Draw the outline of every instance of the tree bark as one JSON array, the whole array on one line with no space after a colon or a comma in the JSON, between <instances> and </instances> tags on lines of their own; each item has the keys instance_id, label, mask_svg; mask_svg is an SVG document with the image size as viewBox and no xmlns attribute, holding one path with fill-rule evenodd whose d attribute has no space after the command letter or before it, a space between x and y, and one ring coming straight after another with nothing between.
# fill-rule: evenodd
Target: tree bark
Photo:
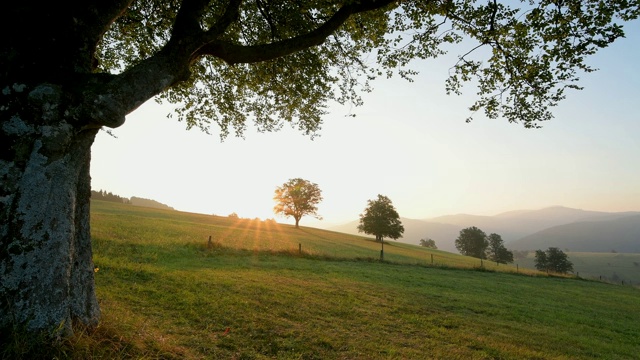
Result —
<instances>
[{"instance_id":1,"label":"tree bark","mask_svg":"<svg viewBox=\"0 0 640 360\"><path fill-rule=\"evenodd\" d=\"M42 105L38 111L33 111L36 107L21 107L22 111L12 112L2 108L0 170L0 328L23 328L28 331L61 331L68 334L72 331L72 323L78 321L87 325L96 325L100 313L95 291L89 219L90 193L90 148L99 129L74 126L57 115L65 114L63 102L54 89L45 86L28 93L31 106L35 99L46 100L34 102ZM21 85L2 91L5 97L25 90Z\"/></svg>"}]
</instances>

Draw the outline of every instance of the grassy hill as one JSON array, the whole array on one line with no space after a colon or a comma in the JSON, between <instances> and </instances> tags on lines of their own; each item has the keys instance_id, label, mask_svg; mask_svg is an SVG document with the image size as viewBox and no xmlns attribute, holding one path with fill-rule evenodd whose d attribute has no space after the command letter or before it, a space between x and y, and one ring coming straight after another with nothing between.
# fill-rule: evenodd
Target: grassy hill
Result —
<instances>
[{"instance_id":1,"label":"grassy hill","mask_svg":"<svg viewBox=\"0 0 640 360\"><path fill-rule=\"evenodd\" d=\"M554 277L485 263L481 270L479 260L396 242L385 244L385 262L379 261L380 244L368 238L308 228L297 229L288 225L143 208L106 202L92 202L92 226L98 296L103 314L99 328L80 332L59 350L62 358L235 359L631 359L640 352L637 336L640 331L640 292L637 288L562 277Z\"/></svg>"}]
</instances>

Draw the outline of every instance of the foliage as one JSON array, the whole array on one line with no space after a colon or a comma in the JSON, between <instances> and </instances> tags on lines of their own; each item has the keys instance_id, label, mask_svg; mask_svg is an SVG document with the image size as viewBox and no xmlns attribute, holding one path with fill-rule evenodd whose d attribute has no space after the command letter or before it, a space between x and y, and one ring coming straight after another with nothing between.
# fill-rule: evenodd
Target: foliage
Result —
<instances>
[{"instance_id":1,"label":"foliage","mask_svg":"<svg viewBox=\"0 0 640 360\"><path fill-rule=\"evenodd\" d=\"M304 216L310 215L321 220L321 218L317 213L317 206L322 200L321 190L318 185L307 180L299 178L290 179L281 186L276 188L274 198L277 203L274 207L274 213L288 217L291 216L295 219L295 226L299 228L299 221Z\"/></svg>"},{"instance_id":2,"label":"foliage","mask_svg":"<svg viewBox=\"0 0 640 360\"><path fill-rule=\"evenodd\" d=\"M379 194L376 200L368 200L368 205L364 212L360 216L360 222L358 226L358 231L366 234L375 235L377 241L381 242L387 237L395 240L401 237L404 230L398 213L389 198Z\"/></svg>"},{"instance_id":3,"label":"foliage","mask_svg":"<svg viewBox=\"0 0 640 360\"><path fill-rule=\"evenodd\" d=\"M437 249L437 247L435 241L435 240L429 238L427 239L420 239L420 246L433 249Z\"/></svg>"},{"instance_id":4,"label":"foliage","mask_svg":"<svg viewBox=\"0 0 640 360\"><path fill-rule=\"evenodd\" d=\"M538 127L540 122L553 118L550 109L565 97L565 89L579 89L577 82L581 73L595 70L585 62L587 57L624 35L620 22L638 18L639 7L636 2L583 1L579 2L527 1L415 1L370 0L357 2L311 1L266 2L262 1L214 1L189 8L161 1L138 1L112 12L114 21L100 41L98 56L103 71L122 70L172 52L176 68L188 67L190 76L160 91L160 98L182 106L176 115L190 127L196 126L208 131L211 123L218 124L224 137L233 129L241 135L251 118L261 131L279 130L283 123L290 123L309 135L318 131L328 102L333 100L361 105L358 91L371 91L370 81L379 76L390 76L395 73L410 79L416 73L409 66L411 60L433 58L445 53L443 45L463 42L466 46L452 70L446 85L448 93L459 94L465 82L477 84L478 99L470 108L471 112L484 111L491 119L502 115L509 121L522 123L527 127ZM375 54L375 61L366 61L369 54Z\"/></svg>"},{"instance_id":5,"label":"foliage","mask_svg":"<svg viewBox=\"0 0 640 360\"><path fill-rule=\"evenodd\" d=\"M513 263L514 259L513 253L504 247L504 242L500 235L495 233L491 233L487 238L488 242L487 254L487 258L497 263L501 263L505 264L509 263Z\"/></svg>"},{"instance_id":6,"label":"foliage","mask_svg":"<svg viewBox=\"0 0 640 360\"><path fill-rule=\"evenodd\" d=\"M130 203L130 199L122 197L106 191L105 190L101 190L97 191L93 190L91 192L91 198L97 200L109 201L121 203Z\"/></svg>"},{"instance_id":7,"label":"foliage","mask_svg":"<svg viewBox=\"0 0 640 360\"><path fill-rule=\"evenodd\" d=\"M551 271L557 273L564 274L569 272L573 272L573 265L571 261L569 261L568 257L563 251L556 247L550 247L545 251L538 249L535 253L535 268L541 271Z\"/></svg>"},{"instance_id":8,"label":"foliage","mask_svg":"<svg viewBox=\"0 0 640 360\"><path fill-rule=\"evenodd\" d=\"M458 237L455 241L455 246L461 254L482 259L486 258L485 252L488 246L488 241L485 232L474 226L472 227L462 229Z\"/></svg>"}]
</instances>

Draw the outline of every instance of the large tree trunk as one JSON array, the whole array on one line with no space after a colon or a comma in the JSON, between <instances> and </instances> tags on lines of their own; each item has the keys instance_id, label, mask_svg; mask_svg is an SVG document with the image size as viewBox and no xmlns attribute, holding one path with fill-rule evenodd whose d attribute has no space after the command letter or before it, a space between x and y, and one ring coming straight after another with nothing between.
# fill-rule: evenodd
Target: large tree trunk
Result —
<instances>
[{"instance_id":1,"label":"large tree trunk","mask_svg":"<svg viewBox=\"0 0 640 360\"><path fill-rule=\"evenodd\" d=\"M0 131L0 178L0 328L17 327L30 331L52 331L59 328L69 334L75 321L90 325L98 323L99 308L95 294L94 276L89 223L90 178L90 149L98 129L70 125L64 118L63 102L55 94L55 89L45 87L28 94L29 100L47 97L47 101L35 102L47 105L35 111L32 105L29 111L12 112L2 108L2 125ZM24 90L18 87L4 91L4 95ZM42 89L44 95L38 94Z\"/></svg>"}]
</instances>

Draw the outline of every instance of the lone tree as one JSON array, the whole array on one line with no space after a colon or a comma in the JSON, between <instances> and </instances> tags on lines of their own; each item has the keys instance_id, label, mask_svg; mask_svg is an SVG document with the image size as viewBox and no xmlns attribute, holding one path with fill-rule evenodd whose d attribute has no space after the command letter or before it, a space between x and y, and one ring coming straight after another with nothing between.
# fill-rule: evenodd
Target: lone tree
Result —
<instances>
[{"instance_id":1,"label":"lone tree","mask_svg":"<svg viewBox=\"0 0 640 360\"><path fill-rule=\"evenodd\" d=\"M571 261L569 261L568 257L563 251L556 247L549 247L546 251L540 250L536 250L535 255L535 266L537 270L565 274L569 272L573 272L573 265Z\"/></svg>"},{"instance_id":2,"label":"lone tree","mask_svg":"<svg viewBox=\"0 0 640 360\"><path fill-rule=\"evenodd\" d=\"M487 253L487 258L497 263L501 263L505 264L509 263L513 263L514 259L513 253L504 246L504 242L500 235L495 233L491 233L487 238L488 242Z\"/></svg>"},{"instance_id":3,"label":"lone tree","mask_svg":"<svg viewBox=\"0 0 640 360\"><path fill-rule=\"evenodd\" d=\"M99 309L95 294L89 216L91 146L99 129L123 126L126 116L151 98L179 105L174 115L189 128L197 127L209 133L211 124L217 125L223 138L231 132L241 134L251 119L260 131L275 131L287 123L312 136L318 131L328 102L360 104L359 90L368 90L371 78L396 74L409 78L414 73L408 66L412 59L435 57L443 53L441 45L468 39L470 46L453 66L445 90L456 95L467 80L477 84L477 101L470 106L470 113L483 112L490 118L503 117L532 128L553 117L549 110L565 97L565 89L576 88L579 74L593 70L584 59L624 35L620 23L638 18L638 1L515 1L345 0L274 1L270 0L115 0L72 3L16 1L4 2L0 16L0 121L0 328L20 327L33 331L55 329L61 324L68 334L74 323L97 324ZM490 51L473 51L486 46Z\"/></svg>"},{"instance_id":4,"label":"lone tree","mask_svg":"<svg viewBox=\"0 0 640 360\"><path fill-rule=\"evenodd\" d=\"M459 235L455 242L456 249L463 255L484 259L485 257L485 252L488 246L488 240L485 232L474 226L467 228L461 230Z\"/></svg>"},{"instance_id":5,"label":"lone tree","mask_svg":"<svg viewBox=\"0 0 640 360\"><path fill-rule=\"evenodd\" d=\"M300 219L304 216L311 215L319 219L322 219L317 213L317 205L322 199L321 191L317 184L308 181L300 178L291 179L280 187L276 187L274 199L277 203L274 207L274 213L282 215L287 217L292 216L295 220L295 225L298 229Z\"/></svg>"},{"instance_id":6,"label":"lone tree","mask_svg":"<svg viewBox=\"0 0 640 360\"><path fill-rule=\"evenodd\" d=\"M420 246L433 249L437 249L437 247L435 241L435 240L428 238L426 239L420 239Z\"/></svg>"},{"instance_id":7,"label":"lone tree","mask_svg":"<svg viewBox=\"0 0 640 360\"><path fill-rule=\"evenodd\" d=\"M404 232L404 228L402 224L398 213L389 198L379 194L376 200L368 200L368 205L363 214L360 214L360 222L358 226L358 231L370 235L374 235L377 241L383 242L385 237L390 238L395 240L401 237Z\"/></svg>"}]
</instances>

